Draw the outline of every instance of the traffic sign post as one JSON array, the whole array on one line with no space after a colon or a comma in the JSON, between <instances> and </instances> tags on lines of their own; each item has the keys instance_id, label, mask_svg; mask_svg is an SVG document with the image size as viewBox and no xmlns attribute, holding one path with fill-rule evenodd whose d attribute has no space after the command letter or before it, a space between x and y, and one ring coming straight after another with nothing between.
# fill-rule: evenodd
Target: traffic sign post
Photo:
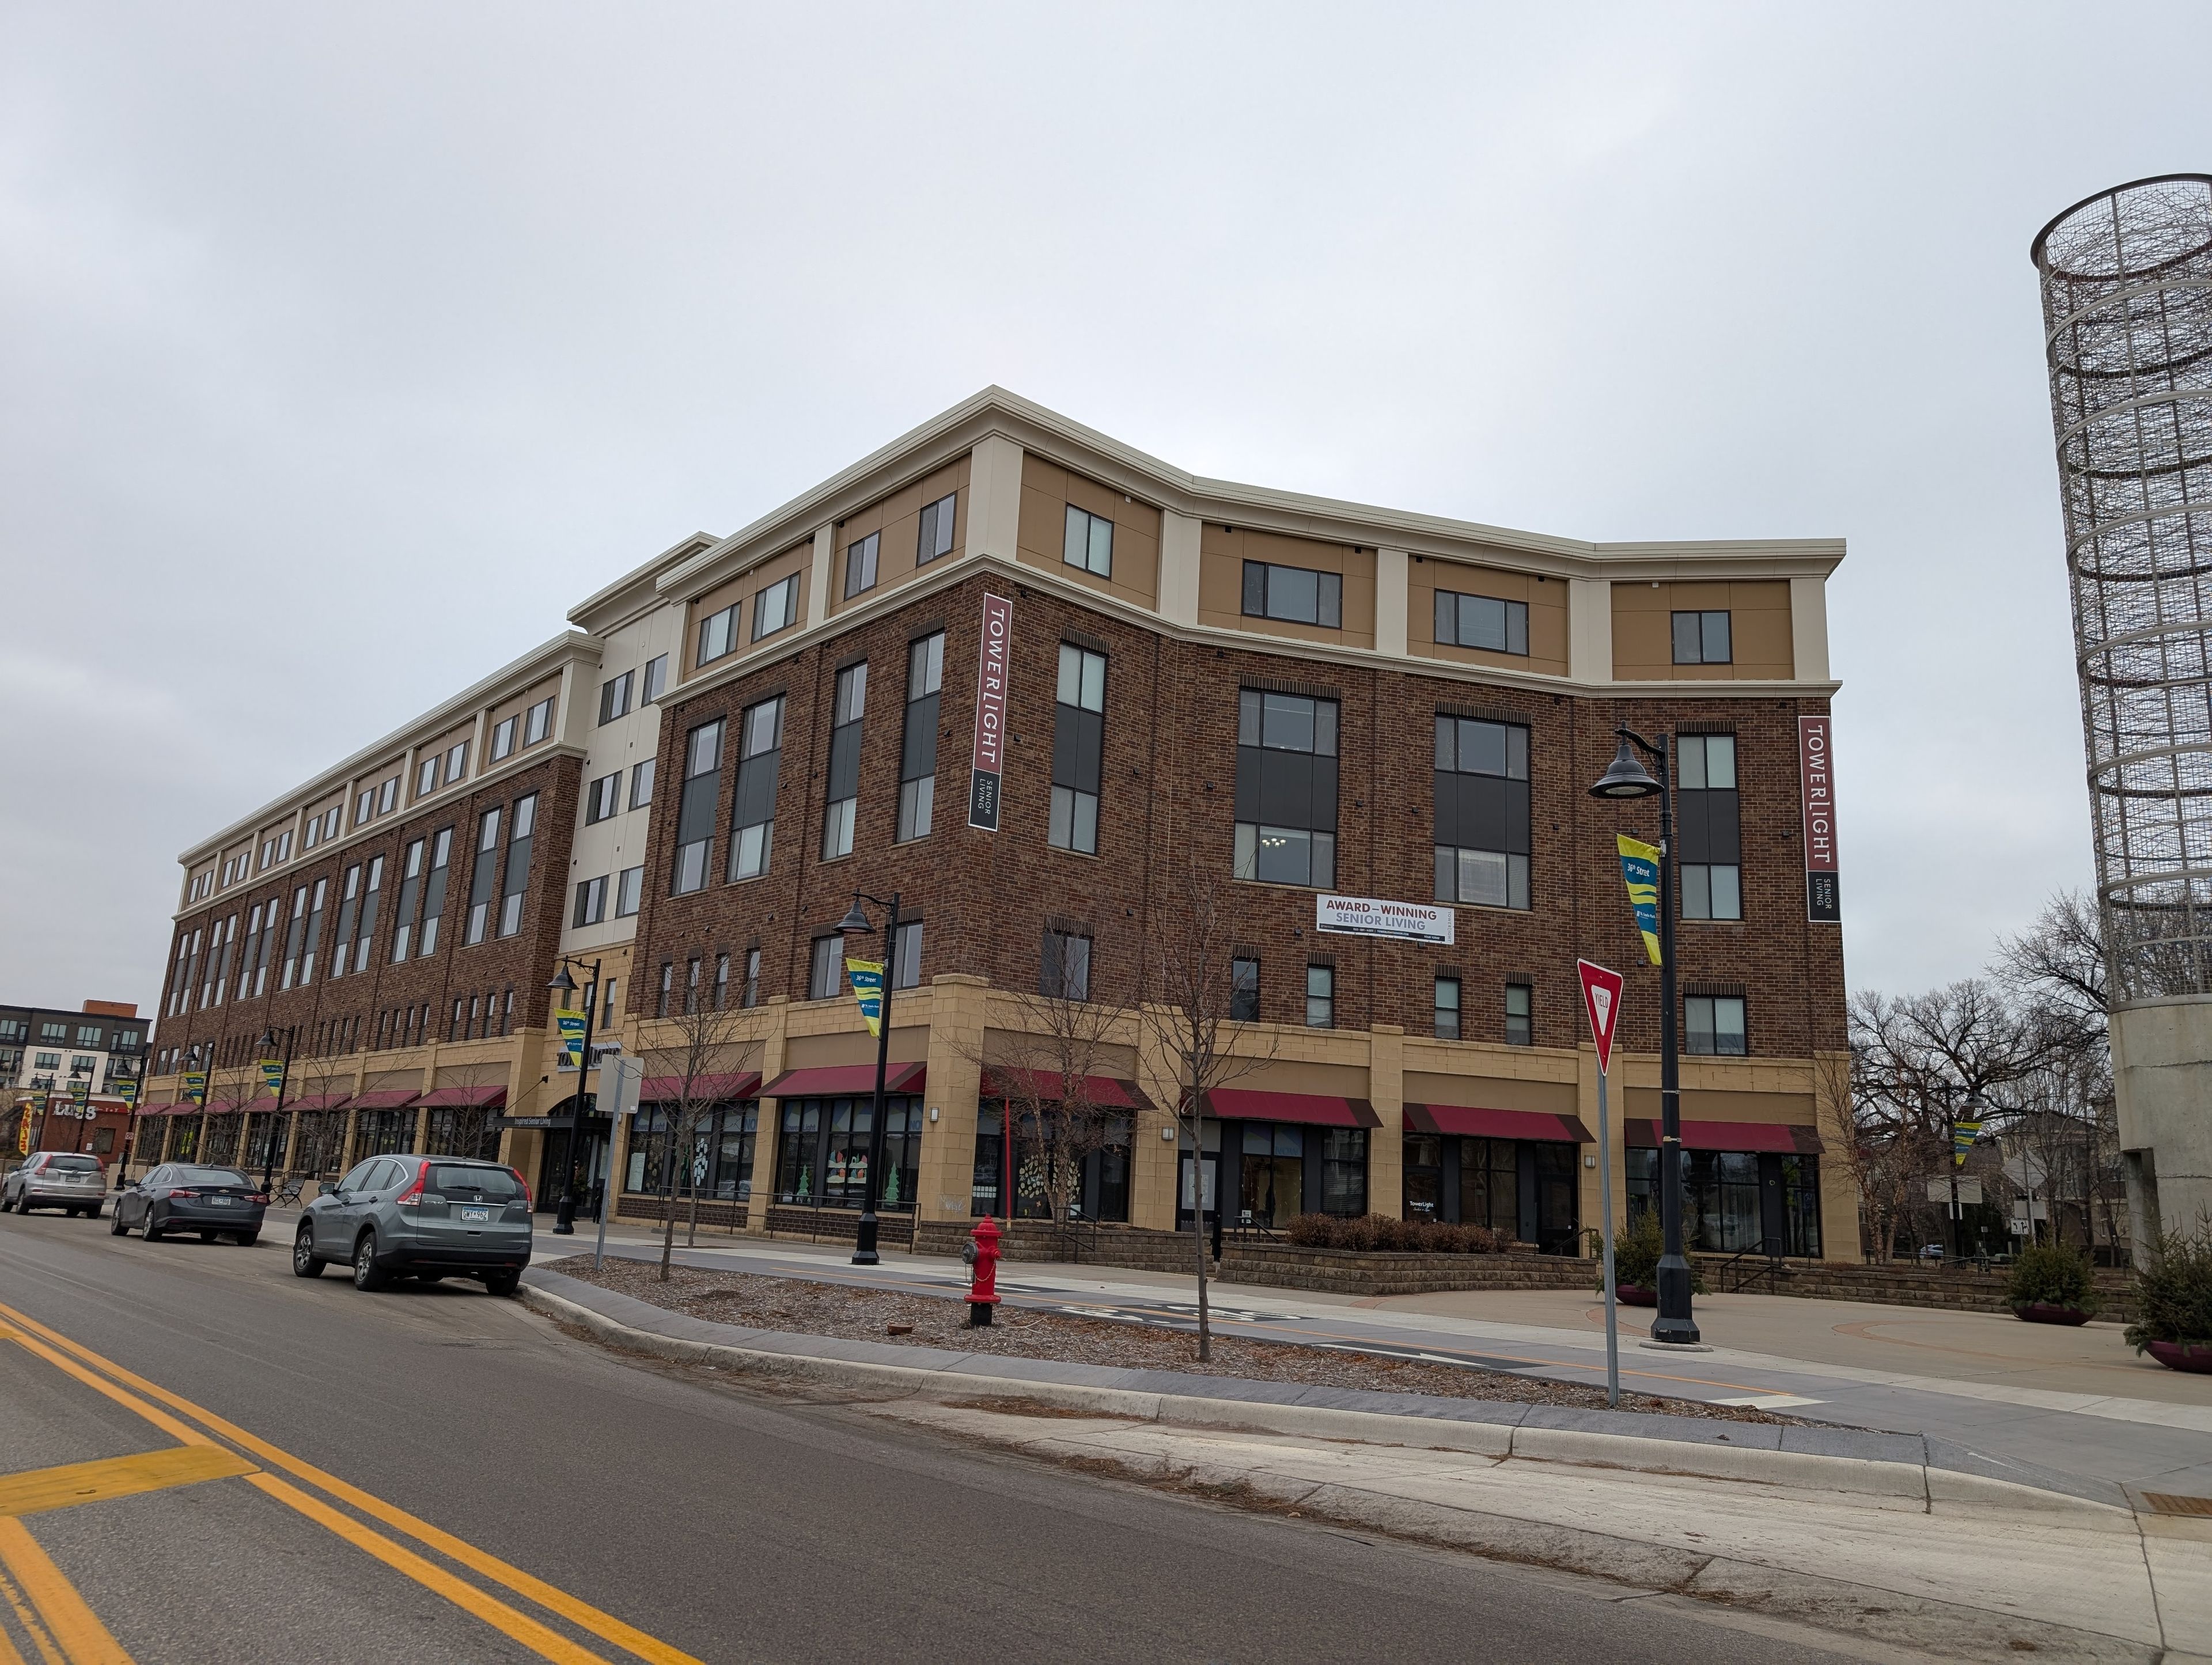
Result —
<instances>
[{"instance_id":1,"label":"traffic sign post","mask_svg":"<svg viewBox=\"0 0 2212 1665\"><path fill-rule=\"evenodd\" d=\"M1620 1398L1613 1198L1610 1174L1610 1143L1607 1091L1610 1053L1625 983L1621 975L1583 960L1577 960L1577 972L1597 1055L1599 1069L1597 1103L1600 1153L1602 1271L1608 1407L1618 1409Z\"/></svg>"}]
</instances>

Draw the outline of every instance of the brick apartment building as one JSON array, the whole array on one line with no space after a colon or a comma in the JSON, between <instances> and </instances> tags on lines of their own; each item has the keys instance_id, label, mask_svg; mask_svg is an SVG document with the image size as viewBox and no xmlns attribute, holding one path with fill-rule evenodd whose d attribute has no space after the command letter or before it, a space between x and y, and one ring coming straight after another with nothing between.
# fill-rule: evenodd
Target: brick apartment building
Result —
<instances>
[{"instance_id":1,"label":"brick apartment building","mask_svg":"<svg viewBox=\"0 0 2212 1665\"><path fill-rule=\"evenodd\" d=\"M143 1150L197 1148L329 1174L382 1149L499 1152L555 1190L574 1076L554 1069L546 984L566 954L602 1028L648 1062L644 1107L592 1145L595 1167L625 1214L664 1207L674 1054L711 1030L718 1097L678 1178L717 1224L835 1234L860 1202L874 1060L830 928L860 891L898 898L884 1182L886 1233L1003 1210L1000 1082L1024 1060L1041 993L1091 1003L1104 1096L1126 1106L1066 1194L1090 1218L1168 1229L1204 1194L1261 1230L1310 1209L1469 1219L1566 1253L1596 1218L1595 1075L1573 973L1579 955L1629 972L1613 1133L1633 1199L1650 1194L1657 1110L1657 983L1627 911L1614 835L1656 838L1656 809L1589 799L1622 723L1674 739L1679 798L1684 1106L1695 1240L1718 1251L1780 1237L1792 1254L1856 1258L1856 1195L1839 1164L1821 1162L1845 1025L1839 927L1808 915L1807 734L1824 748L1830 696L1823 586L1843 555L1838 541L1597 545L1197 478L1000 391L987 390L730 538L691 538L577 606L569 633L189 852L160 1018ZM1132 1012L1182 914L1191 872L1213 875L1237 941L1235 1046L1255 1060L1216 1097L1200 1153L1157 1108L1175 1099L1172 1069ZM1333 896L1431 906L1450 942L1381 939L1320 929ZM996 779L974 791L986 646L1005 649ZM257 1037L272 1028L293 1046L289 1117L257 1085ZM1040 1152L1017 1125L1016 1211L1041 1207ZM208 1073L207 1106L183 1103L186 1067Z\"/></svg>"},{"instance_id":2,"label":"brick apartment building","mask_svg":"<svg viewBox=\"0 0 2212 1665\"><path fill-rule=\"evenodd\" d=\"M88 1000L76 1009L0 1005L0 1166L10 1165L19 1154L37 1150L80 1151L107 1158L114 1152L129 1123L131 1104L143 1083L149 1025L132 1004Z\"/></svg>"}]
</instances>

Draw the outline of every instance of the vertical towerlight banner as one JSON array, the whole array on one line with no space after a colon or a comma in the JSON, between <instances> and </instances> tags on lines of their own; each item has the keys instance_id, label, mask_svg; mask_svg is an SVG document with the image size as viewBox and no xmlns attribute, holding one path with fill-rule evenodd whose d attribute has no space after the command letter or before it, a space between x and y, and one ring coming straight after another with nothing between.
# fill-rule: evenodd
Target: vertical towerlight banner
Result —
<instances>
[{"instance_id":1,"label":"vertical towerlight banner","mask_svg":"<svg viewBox=\"0 0 2212 1665\"><path fill-rule=\"evenodd\" d=\"M2098 892L2108 964L2116 1092L2136 1233L2191 1220L2212 1201L2212 176L2189 173L2142 179L2098 194L2057 216L2031 245L2041 290L2086 745Z\"/></svg>"}]
</instances>

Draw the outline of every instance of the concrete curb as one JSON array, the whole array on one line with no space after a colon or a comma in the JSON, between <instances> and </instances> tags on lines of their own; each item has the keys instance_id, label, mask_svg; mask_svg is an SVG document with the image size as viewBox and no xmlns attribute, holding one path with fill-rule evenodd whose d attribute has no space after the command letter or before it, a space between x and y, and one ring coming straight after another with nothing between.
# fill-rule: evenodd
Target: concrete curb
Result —
<instances>
[{"instance_id":1,"label":"concrete curb","mask_svg":"<svg viewBox=\"0 0 2212 1665\"><path fill-rule=\"evenodd\" d=\"M533 1310L633 1350L759 1376L898 1397L1018 1399L1103 1417L1315 1439L1455 1450L1496 1458L1705 1477L1918 1502L1927 1510L2000 1507L2068 1514L2072 1524L2136 1532L2133 1503L2121 1487L1997 1461L1964 1449L1911 1437L1844 1430L1817 1430L1821 1450L1788 1450L1729 1443L1730 1424L1628 1413L1564 1412L1548 1426L1527 1413L1554 1407L1431 1399L1439 1414L1407 1414L1202 1393L1164 1392L1065 1378L1068 1374L1136 1375L1082 1366L946 1353L939 1350L751 1330L688 1317L555 1273L532 1269L519 1293ZM960 1362L960 1369L889 1362L884 1352ZM1183 1376L1180 1382L1250 1389L1276 1385Z\"/></svg>"}]
</instances>

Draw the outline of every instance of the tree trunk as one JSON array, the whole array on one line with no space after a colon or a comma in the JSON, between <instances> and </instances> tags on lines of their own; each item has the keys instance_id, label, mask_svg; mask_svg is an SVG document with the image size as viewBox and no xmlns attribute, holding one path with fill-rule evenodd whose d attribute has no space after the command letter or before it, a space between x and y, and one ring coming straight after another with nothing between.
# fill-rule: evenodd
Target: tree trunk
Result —
<instances>
[{"instance_id":1,"label":"tree trunk","mask_svg":"<svg viewBox=\"0 0 2212 1665\"><path fill-rule=\"evenodd\" d=\"M664 1238L658 1279L665 1283L670 1279L675 1220L674 1211L674 1196L676 1182L676 1140L672 1134L667 1157L667 1171L664 1180Z\"/></svg>"}]
</instances>

